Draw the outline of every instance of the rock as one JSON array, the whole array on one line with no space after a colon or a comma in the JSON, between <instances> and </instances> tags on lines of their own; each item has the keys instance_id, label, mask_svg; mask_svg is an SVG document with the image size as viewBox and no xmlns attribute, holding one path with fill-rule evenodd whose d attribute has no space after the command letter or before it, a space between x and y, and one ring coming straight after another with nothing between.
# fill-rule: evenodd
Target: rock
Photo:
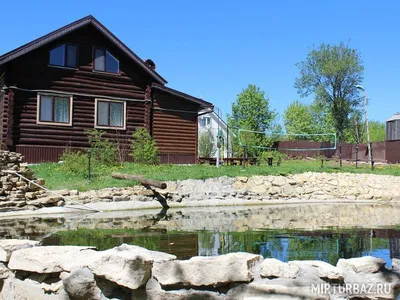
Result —
<instances>
[{"instance_id":1,"label":"rock","mask_svg":"<svg viewBox=\"0 0 400 300\"><path fill-rule=\"evenodd\" d=\"M77 190L70 190L69 193L70 196L78 196L79 195L79 191Z\"/></svg>"},{"instance_id":2,"label":"rock","mask_svg":"<svg viewBox=\"0 0 400 300\"><path fill-rule=\"evenodd\" d=\"M94 251L92 247L68 246L39 246L41 247L30 248L18 250L12 253L8 266L12 270L18 270L39 273L56 273L64 271L70 271L75 268L88 266L92 261L97 259L101 252Z\"/></svg>"},{"instance_id":3,"label":"rock","mask_svg":"<svg viewBox=\"0 0 400 300\"><path fill-rule=\"evenodd\" d=\"M37 195L37 192L29 192L25 193L25 198L29 200L33 200L36 199Z\"/></svg>"},{"instance_id":4,"label":"rock","mask_svg":"<svg viewBox=\"0 0 400 300\"><path fill-rule=\"evenodd\" d=\"M62 200L62 197L60 196L48 196L46 197L41 198L34 200L28 200L27 203L29 205L40 206L44 206L53 205L57 203Z\"/></svg>"},{"instance_id":5,"label":"rock","mask_svg":"<svg viewBox=\"0 0 400 300\"><path fill-rule=\"evenodd\" d=\"M392 261L392 267L393 271L398 272L400 272L400 259L393 258Z\"/></svg>"},{"instance_id":6,"label":"rock","mask_svg":"<svg viewBox=\"0 0 400 300\"><path fill-rule=\"evenodd\" d=\"M364 256L364 257L345 259L339 259L338 264L337 262L337 267L343 271L353 271L357 273L375 273L379 271L386 263L383 259L369 256Z\"/></svg>"},{"instance_id":7,"label":"rock","mask_svg":"<svg viewBox=\"0 0 400 300\"><path fill-rule=\"evenodd\" d=\"M65 290L69 296L71 300L85 300L89 299L94 300L98 300L105 299L101 291L97 286L94 277L93 273L87 268L83 268L72 271L69 275L63 276L62 281Z\"/></svg>"},{"instance_id":8,"label":"rock","mask_svg":"<svg viewBox=\"0 0 400 300\"><path fill-rule=\"evenodd\" d=\"M310 290L310 282L297 280L296 279L289 281L273 280L263 283L255 282L253 283L240 285L234 288L230 289L226 295L227 299L234 300L238 299L259 300L274 299L291 300L289 299L298 300L302 299L315 300L330 299L328 295L317 294Z\"/></svg>"},{"instance_id":9,"label":"rock","mask_svg":"<svg viewBox=\"0 0 400 300\"><path fill-rule=\"evenodd\" d=\"M8 262L10 258L12 253L17 250L34 247L35 246L39 245L39 242L35 241L27 240L11 239L7 239L9 240L0 240L0 261L3 262Z\"/></svg>"},{"instance_id":10,"label":"rock","mask_svg":"<svg viewBox=\"0 0 400 300\"><path fill-rule=\"evenodd\" d=\"M266 186L262 185L260 185L252 187L251 191L256 194L264 194L266 191Z\"/></svg>"},{"instance_id":11,"label":"rock","mask_svg":"<svg viewBox=\"0 0 400 300\"><path fill-rule=\"evenodd\" d=\"M240 181L238 182L247 183L248 181L248 177L242 177L238 176L237 178L236 176L236 180Z\"/></svg>"},{"instance_id":12,"label":"rock","mask_svg":"<svg viewBox=\"0 0 400 300\"><path fill-rule=\"evenodd\" d=\"M294 266L296 266L300 268L305 265L310 266L314 268L318 271L318 276L323 279L334 280L343 281L344 277L343 276L343 272L338 268L328 263L321 261L315 261L317 260L311 261L312 260L308 261L291 261L290 260L289 265Z\"/></svg>"},{"instance_id":13,"label":"rock","mask_svg":"<svg viewBox=\"0 0 400 300\"><path fill-rule=\"evenodd\" d=\"M130 197L126 195L127 196L113 196L112 199L113 202L117 202L128 201L130 200Z\"/></svg>"},{"instance_id":14,"label":"rock","mask_svg":"<svg viewBox=\"0 0 400 300\"><path fill-rule=\"evenodd\" d=\"M399 295L400 287L400 279L399 275L394 272L385 270L375 273L356 273L353 271L348 271L344 273L344 281L347 286L352 287L358 286L359 287L364 287L364 291L354 291L350 289L347 294L349 299L355 298L356 299L381 299L379 300L388 299L398 299L395 297Z\"/></svg>"},{"instance_id":15,"label":"rock","mask_svg":"<svg viewBox=\"0 0 400 300\"><path fill-rule=\"evenodd\" d=\"M148 300L160 300L158 299L167 300L180 300L191 299L196 300L194 299L203 300L221 300L228 299L223 295L209 291L202 291L190 289L167 291L163 290L155 278L151 278L146 285L146 295ZM133 299L136 299L133 293Z\"/></svg>"},{"instance_id":16,"label":"rock","mask_svg":"<svg viewBox=\"0 0 400 300\"><path fill-rule=\"evenodd\" d=\"M279 187L287 184L286 179L285 177L281 176L275 176L275 177L272 182L272 186L277 186Z\"/></svg>"},{"instance_id":17,"label":"rock","mask_svg":"<svg viewBox=\"0 0 400 300\"><path fill-rule=\"evenodd\" d=\"M226 255L206 257L194 257L188 260L178 260L159 263L155 263L153 267L152 274L162 286L175 285L177 284L193 286L216 286L223 285L234 282L248 282L254 279L257 274L259 274L257 270L262 259L262 256L246 253L231 253Z\"/></svg>"},{"instance_id":18,"label":"rock","mask_svg":"<svg viewBox=\"0 0 400 300\"><path fill-rule=\"evenodd\" d=\"M274 258L266 258L268 259L264 259L261 265L261 269L260 274L263 277L269 277L290 278L295 278L297 277L299 272L299 268L295 265L289 265L288 263L282 262Z\"/></svg>"},{"instance_id":19,"label":"rock","mask_svg":"<svg viewBox=\"0 0 400 300\"><path fill-rule=\"evenodd\" d=\"M0 263L0 280L3 280L7 278L12 275L14 274L2 263Z\"/></svg>"},{"instance_id":20,"label":"rock","mask_svg":"<svg viewBox=\"0 0 400 300\"><path fill-rule=\"evenodd\" d=\"M271 195L276 195L281 193L281 188L279 187L272 187L268 189L268 193Z\"/></svg>"},{"instance_id":21,"label":"rock","mask_svg":"<svg viewBox=\"0 0 400 300\"><path fill-rule=\"evenodd\" d=\"M136 289L146 284L151 275L151 269L154 262L160 263L170 261L177 258L175 256L160 252L155 251L151 251L141 247L123 244L121 246L108 250L102 252L98 259L89 264L89 267L96 276L100 276L119 285L132 289Z\"/></svg>"},{"instance_id":22,"label":"rock","mask_svg":"<svg viewBox=\"0 0 400 300\"><path fill-rule=\"evenodd\" d=\"M62 287L57 292L53 293L48 293L43 289L41 284L29 279L22 280L15 278L9 278L4 281L3 286L0 293L0 299L9 300L7 299L30 300L70 300L68 295Z\"/></svg>"}]
</instances>

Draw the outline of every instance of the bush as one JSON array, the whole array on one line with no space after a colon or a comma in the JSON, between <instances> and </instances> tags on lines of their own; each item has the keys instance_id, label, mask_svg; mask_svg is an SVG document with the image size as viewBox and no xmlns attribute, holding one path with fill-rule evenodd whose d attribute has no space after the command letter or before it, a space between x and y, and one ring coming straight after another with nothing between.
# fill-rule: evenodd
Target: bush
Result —
<instances>
[{"instance_id":1,"label":"bush","mask_svg":"<svg viewBox=\"0 0 400 300\"><path fill-rule=\"evenodd\" d=\"M96 129L86 130L86 134L87 134L92 151L92 156L93 160L100 164L109 166L117 164L117 149L116 145L107 139L103 137L106 132Z\"/></svg>"},{"instance_id":2,"label":"bush","mask_svg":"<svg viewBox=\"0 0 400 300\"><path fill-rule=\"evenodd\" d=\"M280 162L287 158L286 154L282 153L278 151L265 151L263 152L262 152L259 158L259 163L262 164L267 163L268 159L268 158L272 158L274 162Z\"/></svg>"},{"instance_id":3,"label":"bush","mask_svg":"<svg viewBox=\"0 0 400 300\"><path fill-rule=\"evenodd\" d=\"M69 149L65 150L67 151L64 151L60 158L63 162L61 166L61 170L65 172L73 175L84 176L87 174L88 166L88 158L87 154L81 151L77 151Z\"/></svg>"},{"instance_id":4,"label":"bush","mask_svg":"<svg viewBox=\"0 0 400 300\"><path fill-rule=\"evenodd\" d=\"M130 154L133 158L136 163L145 164L159 164L158 149L156 146L156 143L148 131L144 128L137 128L133 134L132 139L131 152Z\"/></svg>"},{"instance_id":5,"label":"bush","mask_svg":"<svg viewBox=\"0 0 400 300\"><path fill-rule=\"evenodd\" d=\"M207 130L208 131L203 132L199 135L198 144L199 154L198 152L199 157L210 157L214 156L216 150L214 137L211 131Z\"/></svg>"}]
</instances>

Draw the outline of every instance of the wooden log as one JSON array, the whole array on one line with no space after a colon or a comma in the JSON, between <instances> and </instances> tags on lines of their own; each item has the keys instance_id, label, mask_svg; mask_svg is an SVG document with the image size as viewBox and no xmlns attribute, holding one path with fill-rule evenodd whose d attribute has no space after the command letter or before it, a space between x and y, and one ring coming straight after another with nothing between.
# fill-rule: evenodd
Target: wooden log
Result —
<instances>
[{"instance_id":1,"label":"wooden log","mask_svg":"<svg viewBox=\"0 0 400 300\"><path fill-rule=\"evenodd\" d=\"M167 184L164 182L163 182L156 180L146 179L142 176L140 175L136 175L117 173L112 173L112 177L114 178L121 179L128 179L138 181L143 185L146 186L153 186L161 189L165 189L167 188Z\"/></svg>"}]
</instances>

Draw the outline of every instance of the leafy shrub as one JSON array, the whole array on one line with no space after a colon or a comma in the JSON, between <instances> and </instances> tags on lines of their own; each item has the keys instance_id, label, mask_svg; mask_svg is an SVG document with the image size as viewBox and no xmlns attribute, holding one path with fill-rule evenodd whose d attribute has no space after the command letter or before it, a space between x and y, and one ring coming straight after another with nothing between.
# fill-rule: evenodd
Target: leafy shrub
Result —
<instances>
[{"instance_id":1,"label":"leafy shrub","mask_svg":"<svg viewBox=\"0 0 400 300\"><path fill-rule=\"evenodd\" d=\"M108 139L104 137L105 132L97 129L93 129L91 130L86 130L86 134L87 134L92 151L92 157L94 161L102 165L113 165L117 164L117 146Z\"/></svg>"},{"instance_id":2,"label":"leafy shrub","mask_svg":"<svg viewBox=\"0 0 400 300\"><path fill-rule=\"evenodd\" d=\"M144 128L139 128L134 131L132 138L131 151L130 155L134 158L135 163L146 164L159 164L158 149L156 143L148 131Z\"/></svg>"},{"instance_id":3,"label":"leafy shrub","mask_svg":"<svg viewBox=\"0 0 400 300\"><path fill-rule=\"evenodd\" d=\"M211 131L209 130L208 130L203 132L199 135L198 144L199 154L198 152L199 157L210 157L214 156L216 150L214 137Z\"/></svg>"},{"instance_id":4,"label":"leafy shrub","mask_svg":"<svg viewBox=\"0 0 400 300\"><path fill-rule=\"evenodd\" d=\"M287 158L287 155L278 151L265 151L261 153L259 159L259 163L262 164L267 163L269 157L273 159L273 161L280 162Z\"/></svg>"},{"instance_id":5,"label":"leafy shrub","mask_svg":"<svg viewBox=\"0 0 400 300\"><path fill-rule=\"evenodd\" d=\"M87 154L81 151L72 150L70 149L66 149L68 150L64 151L60 158L63 162L60 169L65 172L73 175L84 176L87 174L88 164L88 159Z\"/></svg>"}]
</instances>

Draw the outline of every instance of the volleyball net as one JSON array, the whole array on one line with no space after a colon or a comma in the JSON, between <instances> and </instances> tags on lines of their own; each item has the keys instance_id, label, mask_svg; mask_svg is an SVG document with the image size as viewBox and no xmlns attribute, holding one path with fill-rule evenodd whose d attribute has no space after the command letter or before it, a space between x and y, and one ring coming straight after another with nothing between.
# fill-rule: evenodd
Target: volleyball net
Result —
<instances>
[{"instance_id":1,"label":"volleyball net","mask_svg":"<svg viewBox=\"0 0 400 300\"><path fill-rule=\"evenodd\" d=\"M238 129L238 145L247 149L275 150L294 151L300 152L311 151L326 151L330 150L333 151L337 149L337 138L335 133L302 134L280 134L255 131L243 129Z\"/></svg>"}]
</instances>

